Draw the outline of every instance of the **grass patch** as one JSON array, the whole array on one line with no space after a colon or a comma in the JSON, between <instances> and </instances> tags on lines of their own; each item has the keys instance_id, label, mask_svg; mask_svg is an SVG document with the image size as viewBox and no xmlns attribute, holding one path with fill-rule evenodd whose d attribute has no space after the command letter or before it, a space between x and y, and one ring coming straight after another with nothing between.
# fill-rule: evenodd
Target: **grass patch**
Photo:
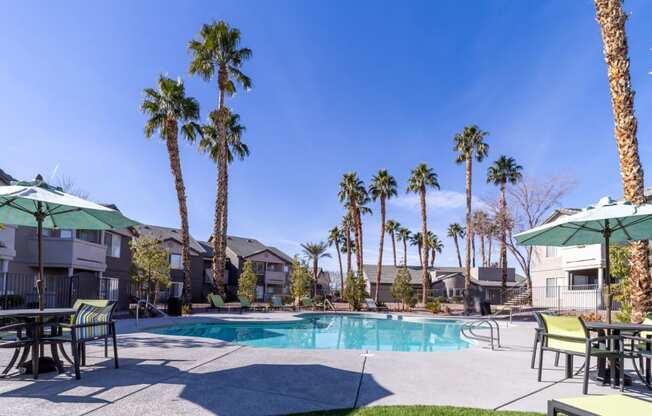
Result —
<instances>
[{"instance_id":1,"label":"grass patch","mask_svg":"<svg viewBox=\"0 0 652 416\"><path fill-rule=\"evenodd\" d=\"M509 411L495 411L482 409L454 407L448 406L374 406L363 408L312 412L293 415L296 416L542 416L542 413L521 412Z\"/></svg>"}]
</instances>

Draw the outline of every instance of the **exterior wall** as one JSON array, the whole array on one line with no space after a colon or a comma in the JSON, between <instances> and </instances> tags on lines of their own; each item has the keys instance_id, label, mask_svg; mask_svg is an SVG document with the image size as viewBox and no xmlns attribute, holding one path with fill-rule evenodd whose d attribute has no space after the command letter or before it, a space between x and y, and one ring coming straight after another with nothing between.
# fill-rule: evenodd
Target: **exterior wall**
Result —
<instances>
[{"instance_id":1,"label":"exterior wall","mask_svg":"<svg viewBox=\"0 0 652 416\"><path fill-rule=\"evenodd\" d=\"M120 237L121 241L120 257L106 256L106 269L102 276L106 277L119 279L119 284L118 289L119 293L117 309L122 310L127 309L130 300L130 296L135 294L132 289L132 280L130 274L130 270L132 262L132 256L129 244L131 238L119 234L113 233L113 238Z\"/></svg>"},{"instance_id":2,"label":"exterior wall","mask_svg":"<svg viewBox=\"0 0 652 416\"><path fill-rule=\"evenodd\" d=\"M397 302L391 294L391 284L385 283L381 283L379 291L379 302L386 303L393 303ZM375 292L376 283L372 281L369 285L370 295L371 293L372 297ZM421 284L417 285L413 284L412 286L415 292L415 294L421 292Z\"/></svg>"},{"instance_id":3,"label":"exterior wall","mask_svg":"<svg viewBox=\"0 0 652 416\"><path fill-rule=\"evenodd\" d=\"M15 257L16 253L15 248L15 227L5 225L0 231L0 259L5 260L11 260Z\"/></svg>"}]
</instances>

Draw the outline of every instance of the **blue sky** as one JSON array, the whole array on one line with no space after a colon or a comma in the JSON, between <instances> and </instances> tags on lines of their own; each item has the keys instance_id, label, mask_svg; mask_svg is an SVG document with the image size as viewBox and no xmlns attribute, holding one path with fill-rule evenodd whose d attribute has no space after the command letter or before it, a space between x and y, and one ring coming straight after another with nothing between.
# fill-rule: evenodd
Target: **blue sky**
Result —
<instances>
[{"instance_id":1,"label":"blue sky","mask_svg":"<svg viewBox=\"0 0 652 416\"><path fill-rule=\"evenodd\" d=\"M0 167L18 178L30 178L40 172L47 178L70 177L95 200L115 202L128 216L143 222L177 227L177 205L164 144L143 138L144 117L138 110L143 88L153 86L160 72L186 80L188 93L200 100L203 120L217 102L216 84L189 77L187 45L205 22L221 18L242 29L243 45L253 48L253 58L243 68L253 79L255 88L228 101L244 122L252 157L231 166L230 234L254 237L293 254L299 252L298 242L325 240L327 230L340 221L343 211L337 199L337 185L342 174L355 169L366 182L381 167L396 175L402 192L411 168L424 161L438 173L442 192L432 196L429 207L430 227L443 238L448 223L463 220L464 170L453 163L452 135L471 122L490 132L490 160L477 167L474 188L478 198L494 199L496 190L484 183L487 165L501 154L513 155L530 177L574 176L577 183L564 205L583 206L605 195L620 196L621 188L605 68L592 1L448 1L374 2L325 1L65 2L6 2L0 15L0 121L3 131ZM652 160L651 124L652 104L652 9L645 0L629 0L625 7L631 14L628 30L641 156L645 168ZM183 145L182 162L189 199L191 233L198 239L206 239L211 231L215 185L215 165L189 145ZM418 207L403 195L388 206L388 216L415 230L419 227ZM379 220L377 215L365 219L366 261L376 261ZM447 240L440 264L454 264L453 242Z\"/></svg>"}]
</instances>

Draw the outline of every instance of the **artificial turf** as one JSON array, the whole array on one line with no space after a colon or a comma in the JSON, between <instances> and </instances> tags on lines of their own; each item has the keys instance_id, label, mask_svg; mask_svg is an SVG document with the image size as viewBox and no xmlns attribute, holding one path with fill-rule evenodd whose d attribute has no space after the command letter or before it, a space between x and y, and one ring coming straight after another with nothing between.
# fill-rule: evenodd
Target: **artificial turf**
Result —
<instances>
[{"instance_id":1,"label":"artificial turf","mask_svg":"<svg viewBox=\"0 0 652 416\"><path fill-rule=\"evenodd\" d=\"M542 413L506 411L496 411L481 409L444 406L375 406L364 408L335 410L329 411L321 411L292 415L295 416L542 416Z\"/></svg>"}]
</instances>

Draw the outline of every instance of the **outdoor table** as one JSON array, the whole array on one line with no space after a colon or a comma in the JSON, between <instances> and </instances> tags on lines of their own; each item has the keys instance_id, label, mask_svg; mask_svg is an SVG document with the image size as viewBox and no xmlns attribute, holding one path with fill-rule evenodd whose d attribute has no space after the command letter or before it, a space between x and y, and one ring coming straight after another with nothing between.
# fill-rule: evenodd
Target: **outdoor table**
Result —
<instances>
[{"instance_id":1,"label":"outdoor table","mask_svg":"<svg viewBox=\"0 0 652 416\"><path fill-rule=\"evenodd\" d=\"M77 311L73 308L47 308L42 310L38 309L18 309L0 310L0 319L7 318L11 318L28 322L33 322L36 326L32 332L32 346L31 350L32 358L32 372L35 379L39 376L39 360L47 357L40 357L41 343L41 335L43 331L44 323L44 318L63 318L68 317ZM55 355L53 359L57 368L61 368L61 363ZM21 366L24 362L16 364L17 367Z\"/></svg>"},{"instance_id":2,"label":"outdoor table","mask_svg":"<svg viewBox=\"0 0 652 416\"><path fill-rule=\"evenodd\" d=\"M648 325L629 323L609 323L598 321L585 321L584 323L587 329L591 331L606 333L608 335L619 335L623 333L635 334L644 331L648 331L652 332L652 325ZM607 380L610 378L609 374L606 370L606 360L603 358L598 358L598 380ZM639 376L642 381L649 383L650 373L649 365L646 371L645 381L640 373ZM616 351L619 347L619 342L614 340L612 347ZM619 384L617 380L615 384Z\"/></svg>"}]
</instances>

